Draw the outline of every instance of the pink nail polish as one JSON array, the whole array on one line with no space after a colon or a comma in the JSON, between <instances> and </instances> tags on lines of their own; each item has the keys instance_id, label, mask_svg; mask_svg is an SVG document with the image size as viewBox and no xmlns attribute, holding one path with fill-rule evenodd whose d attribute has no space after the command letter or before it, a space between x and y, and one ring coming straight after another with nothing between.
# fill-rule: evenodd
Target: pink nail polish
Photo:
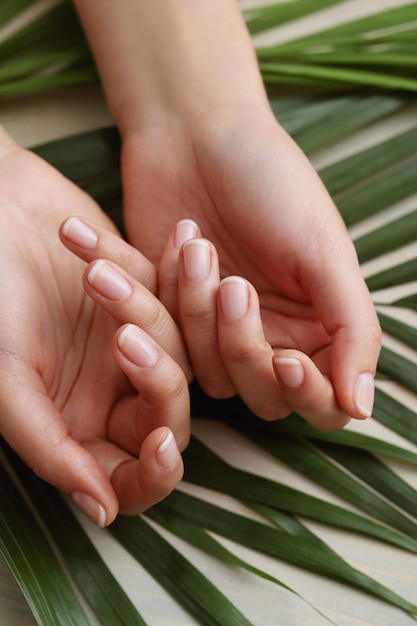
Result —
<instances>
[{"instance_id":1,"label":"pink nail polish","mask_svg":"<svg viewBox=\"0 0 417 626\"><path fill-rule=\"evenodd\" d=\"M183 252L184 270L186 279L192 281L204 280L210 274L210 248L208 242L203 239L192 239L192 240L185 242L183 246Z\"/></svg>"},{"instance_id":2,"label":"pink nail polish","mask_svg":"<svg viewBox=\"0 0 417 626\"><path fill-rule=\"evenodd\" d=\"M92 287L101 295L106 298L113 301L119 301L124 299L131 295L132 291L131 285L119 271L104 260L98 260L93 266L87 276L87 280Z\"/></svg>"},{"instance_id":3,"label":"pink nail polish","mask_svg":"<svg viewBox=\"0 0 417 626\"><path fill-rule=\"evenodd\" d=\"M79 218L75 217L71 217L62 225L62 231L65 237L81 248L88 250L92 250L96 247L98 240L97 234Z\"/></svg>"},{"instance_id":4,"label":"pink nail polish","mask_svg":"<svg viewBox=\"0 0 417 626\"><path fill-rule=\"evenodd\" d=\"M130 324L125 327L120 334L117 341L119 348L126 358L133 363L141 367L151 367L156 364L158 357L158 352L155 346L146 333L137 327Z\"/></svg>"},{"instance_id":5,"label":"pink nail polish","mask_svg":"<svg viewBox=\"0 0 417 626\"><path fill-rule=\"evenodd\" d=\"M222 280L220 284L220 298L221 306L224 316L230 319L238 319L242 317L246 314L248 306L248 287L246 282L244 279L237 276L231 276Z\"/></svg>"}]
</instances>

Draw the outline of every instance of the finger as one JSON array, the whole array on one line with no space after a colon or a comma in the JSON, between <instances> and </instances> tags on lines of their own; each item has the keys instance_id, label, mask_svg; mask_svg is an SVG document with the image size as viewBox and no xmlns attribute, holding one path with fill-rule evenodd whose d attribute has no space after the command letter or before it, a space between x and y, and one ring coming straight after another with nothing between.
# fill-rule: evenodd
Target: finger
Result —
<instances>
[{"instance_id":1,"label":"finger","mask_svg":"<svg viewBox=\"0 0 417 626\"><path fill-rule=\"evenodd\" d=\"M181 247L187 240L201 236L198 226L193 220L187 219L179 221L170 236L160 261L158 273L158 296L160 300L176 322L179 323L178 278L178 261Z\"/></svg>"},{"instance_id":2,"label":"finger","mask_svg":"<svg viewBox=\"0 0 417 626\"><path fill-rule=\"evenodd\" d=\"M218 258L214 246L208 241L204 239L191 239L184 243L181 250L178 267L179 291L179 312L182 332L185 338L194 373L202 389L211 397L223 398L235 395L236 391L222 360L219 347L217 328L217 293L220 280Z\"/></svg>"},{"instance_id":3,"label":"finger","mask_svg":"<svg viewBox=\"0 0 417 626\"><path fill-rule=\"evenodd\" d=\"M288 405L294 411L298 413L319 431L329 431L341 428L349 422L350 417L341 410L337 401L331 381L325 377L316 365L305 354L295 350L280 350L275 353L273 359L273 366L281 388L283 397Z\"/></svg>"},{"instance_id":4,"label":"finger","mask_svg":"<svg viewBox=\"0 0 417 626\"><path fill-rule=\"evenodd\" d=\"M319 261L319 265L310 269L308 281L312 300L327 332L332 337L331 366L331 377L337 399L342 410L352 417L362 419L371 415L374 397L374 378L381 345L381 332L376 313L369 293L360 271L353 245L348 241L344 247L335 249L333 245L323 247Z\"/></svg>"},{"instance_id":5,"label":"finger","mask_svg":"<svg viewBox=\"0 0 417 626\"><path fill-rule=\"evenodd\" d=\"M138 460L111 443L101 441L91 443L87 446L89 451L103 467L118 497L120 513L135 515L141 513L169 495L183 477L183 463L172 432L167 428L158 428L149 434L141 446Z\"/></svg>"},{"instance_id":6,"label":"finger","mask_svg":"<svg viewBox=\"0 0 417 626\"><path fill-rule=\"evenodd\" d=\"M220 284L220 293L218 309L219 323L218 327L220 348L224 363L231 379L237 391L249 408L258 416L268 420L279 419L289 414L290 410L283 397L272 366L273 349L265 340L259 308L259 302L255 289L243 278L233 276L223 279Z\"/></svg>"},{"instance_id":7,"label":"finger","mask_svg":"<svg viewBox=\"0 0 417 626\"><path fill-rule=\"evenodd\" d=\"M72 498L89 517L101 527L113 522L118 510L118 502L113 489L103 470L97 462L81 445L71 437L63 417L47 394L39 375L28 366L15 359L9 359L6 367L0 366L0 412L1 418L0 429L3 437L39 478L53 485Z\"/></svg>"},{"instance_id":8,"label":"finger","mask_svg":"<svg viewBox=\"0 0 417 626\"><path fill-rule=\"evenodd\" d=\"M109 229L103 228L84 218L73 216L63 222L59 231L60 239L65 246L80 258L88 262L101 258L114 262L122 268L129 274L144 285L153 293L157 293L157 274L155 266L135 248L122 239L109 219Z\"/></svg>"},{"instance_id":9,"label":"finger","mask_svg":"<svg viewBox=\"0 0 417 626\"><path fill-rule=\"evenodd\" d=\"M167 353L171 355L184 371L188 380L192 380L192 373L187 354L180 332L174 321L158 299L154 296L141 284L115 264L100 259L88 265L85 271L83 282L86 293L115 319L121 324L128 323L136 324L145 330Z\"/></svg>"},{"instance_id":10,"label":"finger","mask_svg":"<svg viewBox=\"0 0 417 626\"><path fill-rule=\"evenodd\" d=\"M113 349L117 362L139 394L124 398L116 404L109 418L108 433L110 440L131 454L137 455L140 447L147 436L156 428L162 426L169 427L174 434L178 446L182 451L188 443L190 435L190 402L188 385L184 374L176 362L163 351L143 330L131 324L123 326L116 334Z\"/></svg>"}]
</instances>

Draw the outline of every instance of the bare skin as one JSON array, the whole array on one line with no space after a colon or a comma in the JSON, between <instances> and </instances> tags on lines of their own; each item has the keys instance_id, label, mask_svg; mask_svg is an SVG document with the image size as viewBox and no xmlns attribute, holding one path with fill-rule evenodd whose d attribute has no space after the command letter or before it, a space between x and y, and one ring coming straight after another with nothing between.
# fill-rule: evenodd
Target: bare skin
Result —
<instances>
[{"instance_id":1,"label":"bare skin","mask_svg":"<svg viewBox=\"0 0 417 626\"><path fill-rule=\"evenodd\" d=\"M2 131L0 135L0 173L2 192L0 203L1 237L0 256L2 305L0 314L0 430L2 435L39 477L53 484L72 497L89 516L100 525L109 524L119 511L133 513L147 508L168 494L182 477L183 467L178 447L184 448L189 438L189 397L187 379L191 372L182 341L173 321L151 292L143 288L144 307L159 313L157 325L144 322L142 329L130 325L120 341L124 328L84 293L81 280L85 264L63 248L57 236L59 224L76 209L82 215L114 233L112 224L91 199L39 158L19 147ZM154 289L156 284L155 268L139 254L128 269ZM150 351L155 358L149 364L143 360Z\"/></svg>"}]
</instances>

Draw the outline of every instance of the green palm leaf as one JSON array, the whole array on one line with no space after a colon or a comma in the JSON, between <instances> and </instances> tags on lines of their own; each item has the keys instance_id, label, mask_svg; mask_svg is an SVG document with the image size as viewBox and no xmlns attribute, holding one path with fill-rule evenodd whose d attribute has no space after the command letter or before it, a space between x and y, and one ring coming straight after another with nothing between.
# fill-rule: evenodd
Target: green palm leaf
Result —
<instances>
[{"instance_id":1,"label":"green palm leaf","mask_svg":"<svg viewBox=\"0 0 417 626\"><path fill-rule=\"evenodd\" d=\"M417 81L414 75L416 52L415 38L416 32L414 3L408 6L377 13L368 18L355 20L349 23L272 47L257 46L257 52L261 71L266 82L302 86L319 90L334 88L350 89L356 87L367 89L371 86L387 89L397 89L412 92L417 92ZM0 71L0 95L45 89L56 86L97 82L98 77L70 0L63 0L58 6L48 9L28 25L14 31L0 43L0 57L3 61L0 67L4 72L3 79ZM261 32L339 3L341 0L295 0L245 11L249 30L254 34ZM28 63L34 51L46 54L43 58L49 74L48 78L36 76L36 70L27 66L27 73L18 81L10 80L9 75L14 73L14 65L22 67L23 59L26 53ZM35 4L35 0L15 3L10 0L3 0L4 4L0 16L0 26L6 24L22 7ZM54 55L58 50L69 55L64 67L57 67ZM377 47L388 43L388 49ZM47 54L52 54L48 64ZM74 53L81 56L72 59Z\"/></svg>"}]
</instances>

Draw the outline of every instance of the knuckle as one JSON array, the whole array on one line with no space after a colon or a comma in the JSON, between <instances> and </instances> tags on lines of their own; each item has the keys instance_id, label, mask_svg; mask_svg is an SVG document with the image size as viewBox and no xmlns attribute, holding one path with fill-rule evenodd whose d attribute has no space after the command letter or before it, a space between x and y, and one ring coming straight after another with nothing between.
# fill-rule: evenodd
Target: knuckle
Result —
<instances>
[{"instance_id":1,"label":"knuckle","mask_svg":"<svg viewBox=\"0 0 417 626\"><path fill-rule=\"evenodd\" d=\"M201 332L207 331L213 327L213 322L215 318L213 310L209 305L196 307L195 305L191 307L181 307L181 311L180 314L183 327L192 329L197 328Z\"/></svg>"},{"instance_id":2,"label":"knuckle","mask_svg":"<svg viewBox=\"0 0 417 626\"><path fill-rule=\"evenodd\" d=\"M165 316L164 311L161 306L159 300L153 300L149 307L147 312L148 322L149 325L154 328L157 328L165 324Z\"/></svg>"},{"instance_id":3,"label":"knuckle","mask_svg":"<svg viewBox=\"0 0 417 626\"><path fill-rule=\"evenodd\" d=\"M224 359L232 364L235 363L248 363L256 361L263 350L261 346L239 342L234 343L228 342L221 345L220 346L221 353Z\"/></svg>"},{"instance_id":4,"label":"knuckle","mask_svg":"<svg viewBox=\"0 0 417 626\"><path fill-rule=\"evenodd\" d=\"M170 376L166 378L163 384L158 387L158 404L165 405L171 404L183 399L184 393L188 393L188 387L186 379L183 373L179 369L170 373Z\"/></svg>"}]
</instances>

